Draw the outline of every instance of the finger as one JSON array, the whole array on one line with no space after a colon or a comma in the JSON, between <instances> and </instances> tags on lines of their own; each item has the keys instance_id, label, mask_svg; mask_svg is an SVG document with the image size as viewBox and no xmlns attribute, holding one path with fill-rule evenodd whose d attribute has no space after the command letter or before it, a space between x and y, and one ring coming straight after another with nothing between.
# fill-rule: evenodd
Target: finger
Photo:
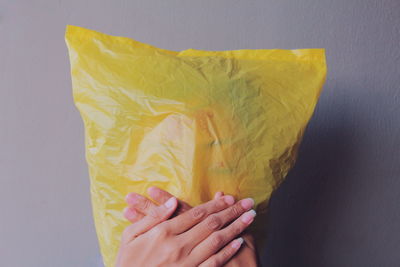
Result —
<instances>
[{"instance_id":1,"label":"finger","mask_svg":"<svg viewBox=\"0 0 400 267\"><path fill-rule=\"evenodd\" d=\"M126 197L126 202L131 206L124 211L124 215L130 222L135 223L146 215L149 211L151 209L157 206L157 205L147 198L139 194L135 193L129 193ZM161 204L165 203L168 199L173 196L167 192L156 187L150 187L148 191L150 196L157 202ZM182 213L191 208L188 204L182 201L179 201L181 205L178 208L177 214Z\"/></svg>"},{"instance_id":2,"label":"finger","mask_svg":"<svg viewBox=\"0 0 400 267\"><path fill-rule=\"evenodd\" d=\"M217 194L214 195L214 199L215 199L219 198L223 196L223 192L219 191L215 193Z\"/></svg>"},{"instance_id":3,"label":"finger","mask_svg":"<svg viewBox=\"0 0 400 267\"><path fill-rule=\"evenodd\" d=\"M239 238L232 241L221 250L217 253L209 258L205 261L198 266L200 267L207 267L222 266L230 260L238 251L242 245L243 243L243 238Z\"/></svg>"},{"instance_id":4,"label":"finger","mask_svg":"<svg viewBox=\"0 0 400 267\"><path fill-rule=\"evenodd\" d=\"M153 200L158 203L161 204L165 203L169 198L173 197L173 195L166 191L159 188L155 186L153 186L147 189L148 193ZM178 199L179 205L178 214L180 214L192 208L190 205L183 201Z\"/></svg>"},{"instance_id":5,"label":"finger","mask_svg":"<svg viewBox=\"0 0 400 267\"><path fill-rule=\"evenodd\" d=\"M136 210L134 207L126 207L123 212L123 214L126 219L132 223L134 223L138 221L144 217L144 215Z\"/></svg>"},{"instance_id":6,"label":"finger","mask_svg":"<svg viewBox=\"0 0 400 267\"><path fill-rule=\"evenodd\" d=\"M132 207L138 211L138 212L146 215L147 214L153 209L158 206L145 197L139 194L132 192L127 195L125 199L129 206Z\"/></svg>"},{"instance_id":7,"label":"finger","mask_svg":"<svg viewBox=\"0 0 400 267\"><path fill-rule=\"evenodd\" d=\"M254 210L250 210L241 215L240 217L226 227L219 231L213 233L191 251L191 255L195 259L201 261L205 260L218 251L223 247L231 240L235 238L245 230L254 220L256 214Z\"/></svg>"},{"instance_id":8,"label":"finger","mask_svg":"<svg viewBox=\"0 0 400 267\"><path fill-rule=\"evenodd\" d=\"M189 246L193 248L211 234L219 230L225 225L230 222L236 219L240 216L245 212L249 210L253 207L254 203L253 199L249 198L238 201L235 205L214 214L212 214L198 224L188 231L182 234L184 242Z\"/></svg>"},{"instance_id":9,"label":"finger","mask_svg":"<svg viewBox=\"0 0 400 267\"><path fill-rule=\"evenodd\" d=\"M186 212L171 219L167 222L170 227L175 234L179 234L184 232L200 222L209 215L213 213L218 212L227 208L233 205L234 201L233 197L228 195L221 198L215 200L211 200L205 203L195 207Z\"/></svg>"},{"instance_id":10,"label":"finger","mask_svg":"<svg viewBox=\"0 0 400 267\"><path fill-rule=\"evenodd\" d=\"M178 204L176 197L171 197L164 205L156 206L150 210L148 214L141 220L131 225L126 228L123 234L123 243L127 243L133 240L137 236L146 232L152 228L156 225L168 219L173 213L176 209Z\"/></svg>"}]
</instances>

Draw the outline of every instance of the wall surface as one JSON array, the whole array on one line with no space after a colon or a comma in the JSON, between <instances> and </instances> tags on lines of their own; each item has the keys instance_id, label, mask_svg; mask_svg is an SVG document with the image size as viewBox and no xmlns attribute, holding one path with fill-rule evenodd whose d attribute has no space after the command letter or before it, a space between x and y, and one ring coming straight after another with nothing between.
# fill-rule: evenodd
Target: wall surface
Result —
<instances>
[{"instance_id":1,"label":"wall surface","mask_svg":"<svg viewBox=\"0 0 400 267\"><path fill-rule=\"evenodd\" d=\"M302 267L394 267L400 265L400 12L400 0L278 0L251 1L223 0L186 1L182 0L156 1L125 0L121 1L69 0L0 0L0 265L10 267L73 267L102 266L90 209L88 174L84 156L83 124L72 101L69 65L64 38L65 24L71 24L86 27L114 35L126 36L163 48L175 50L190 48L217 50L249 48L327 48L328 79L317 108L305 135L297 164L271 201L270 214L265 227L268 232L266 245L261 252L265 266Z\"/></svg>"}]
</instances>

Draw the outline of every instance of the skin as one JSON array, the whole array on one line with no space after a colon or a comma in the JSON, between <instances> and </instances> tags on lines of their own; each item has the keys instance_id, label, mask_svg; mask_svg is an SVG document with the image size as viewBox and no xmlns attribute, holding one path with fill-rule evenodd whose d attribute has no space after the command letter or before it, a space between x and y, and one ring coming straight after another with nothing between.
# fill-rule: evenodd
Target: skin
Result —
<instances>
[{"instance_id":1,"label":"skin","mask_svg":"<svg viewBox=\"0 0 400 267\"><path fill-rule=\"evenodd\" d=\"M154 208L164 203L173 196L169 193L157 187L151 187L147 190L149 195L153 201L139 194L133 193L128 194L125 201L128 203L128 207L124 211L124 216L133 223L135 223L143 219ZM241 246L240 250L232 257L228 259L224 266L232 267L241 266L250 266L248 267L258 266L256 250L255 248L254 239L251 234L245 232L241 235L245 242ZM173 215L171 216L177 216L186 212L187 212L193 208L186 203L178 199L178 206ZM214 199L218 199L224 197L223 192L216 192Z\"/></svg>"},{"instance_id":2,"label":"skin","mask_svg":"<svg viewBox=\"0 0 400 267\"><path fill-rule=\"evenodd\" d=\"M146 206L147 212L140 220L127 227L123 234L116 266L121 267L150 266L199 266L203 267L214 266L223 266L240 248L243 239L234 239L253 222L255 214L254 210L250 210L254 203L251 199L244 199L235 203L233 196L223 196L195 207L173 218L169 219L178 209L178 200L174 197L169 198L163 205Z\"/></svg>"}]
</instances>

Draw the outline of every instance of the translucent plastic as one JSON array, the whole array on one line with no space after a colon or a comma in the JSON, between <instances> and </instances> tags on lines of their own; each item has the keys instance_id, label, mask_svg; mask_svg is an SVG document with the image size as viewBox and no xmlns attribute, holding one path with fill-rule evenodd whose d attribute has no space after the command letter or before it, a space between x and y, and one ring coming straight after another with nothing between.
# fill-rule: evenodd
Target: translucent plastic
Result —
<instances>
[{"instance_id":1,"label":"translucent plastic","mask_svg":"<svg viewBox=\"0 0 400 267\"><path fill-rule=\"evenodd\" d=\"M253 197L258 207L265 207L272 193L282 181L295 161L299 145L308 122L312 115L326 77L326 63L323 49L300 49L296 50L266 49L249 49L225 51L209 51L190 49L177 52L159 48L127 38L112 36L74 26L67 26L66 38L70 59L74 101L82 116L85 128L86 155L91 182L91 193L95 223L102 253L106 266L112 267L118 250L121 233L128 224L121 213L125 205L124 196L132 191L144 194L149 186L157 185L193 205L210 200L216 191L221 190L238 198Z\"/></svg>"}]
</instances>

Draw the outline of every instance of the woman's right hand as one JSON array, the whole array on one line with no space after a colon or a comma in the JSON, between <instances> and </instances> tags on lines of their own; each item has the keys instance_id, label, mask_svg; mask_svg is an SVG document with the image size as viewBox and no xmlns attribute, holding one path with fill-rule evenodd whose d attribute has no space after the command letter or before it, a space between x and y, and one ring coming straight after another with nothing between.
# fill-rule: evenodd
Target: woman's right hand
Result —
<instances>
[{"instance_id":1,"label":"woman's right hand","mask_svg":"<svg viewBox=\"0 0 400 267\"><path fill-rule=\"evenodd\" d=\"M229 260L239 249L244 239L234 239L254 221L255 211L251 209L254 203L252 199L244 199L234 203L233 196L224 196L193 208L188 211L173 218L169 219L178 206L177 198L172 197L163 205L152 207L147 215L139 221L127 227L123 234L116 267L155 266L221 266Z\"/></svg>"}]
</instances>

